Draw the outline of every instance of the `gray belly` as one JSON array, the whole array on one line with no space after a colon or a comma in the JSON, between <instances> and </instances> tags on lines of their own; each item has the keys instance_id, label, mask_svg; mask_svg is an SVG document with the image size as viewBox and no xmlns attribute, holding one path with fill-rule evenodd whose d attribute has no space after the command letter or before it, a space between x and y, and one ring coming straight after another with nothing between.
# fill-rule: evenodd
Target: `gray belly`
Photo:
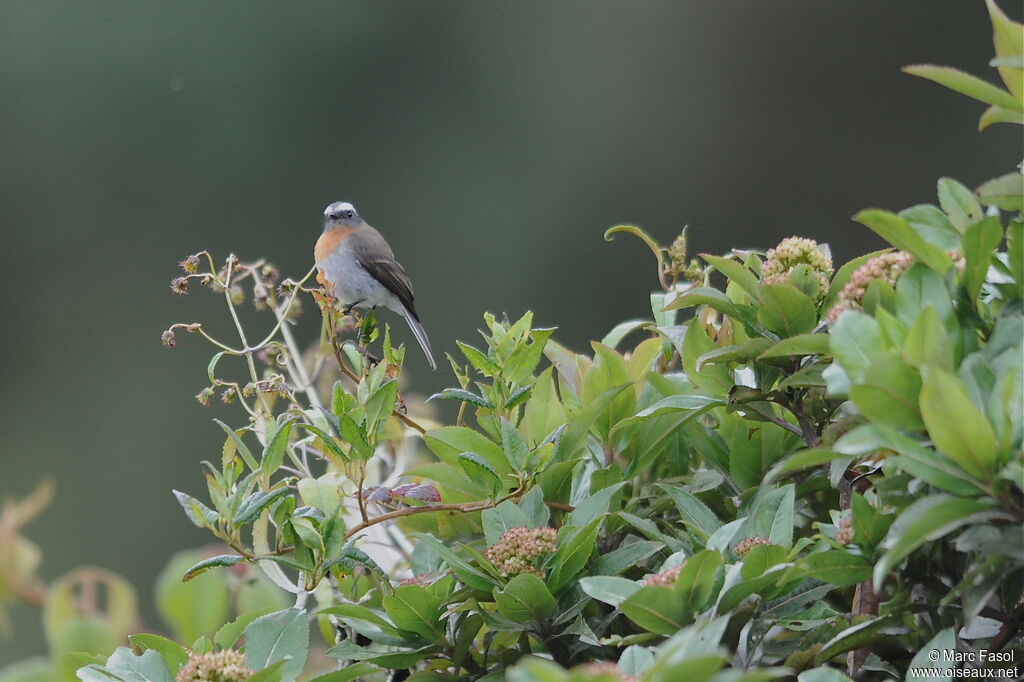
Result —
<instances>
[{"instance_id":1,"label":"gray belly","mask_svg":"<svg viewBox=\"0 0 1024 682\"><path fill-rule=\"evenodd\" d=\"M383 306L401 313L403 308L396 297L366 271L356 260L349 249L343 246L316 265L326 273L327 280L332 283L334 296L346 304L357 303L356 307L365 308L376 306Z\"/></svg>"}]
</instances>

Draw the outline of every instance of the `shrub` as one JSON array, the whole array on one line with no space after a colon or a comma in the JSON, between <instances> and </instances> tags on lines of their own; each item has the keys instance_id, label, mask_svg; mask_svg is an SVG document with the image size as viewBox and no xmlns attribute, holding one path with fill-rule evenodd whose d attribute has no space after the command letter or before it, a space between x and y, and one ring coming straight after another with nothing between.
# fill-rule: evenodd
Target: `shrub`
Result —
<instances>
[{"instance_id":1,"label":"shrub","mask_svg":"<svg viewBox=\"0 0 1024 682\"><path fill-rule=\"evenodd\" d=\"M310 279L278 281L272 265L229 257L221 264L205 251L185 260L171 290L205 287L224 298L238 341L214 338L201 323L174 324L162 337L172 347L183 332L201 336L216 348L199 401L221 400L239 406L239 424L218 423L226 435L216 462L205 462L206 493L174 492L190 522L209 531L226 549L181 570L185 581L208 579L211 569L263 575L262 608L238 608L234 620L201 618L229 587L221 582L202 599L182 594L168 602L167 618L181 644L156 635L137 635L106 659L76 658L80 680L293 680L306 672L318 680L380 679L401 671L417 680L732 680L797 679L900 678L951 660L1006 670L1009 663L995 655L1020 642L1024 580L1022 485L1024 477L1024 233L1021 174L1014 172L971 190L946 177L938 182L938 206L862 211L855 218L893 246L834 268L827 246L803 237L787 239L765 253L747 249L688 261L685 234L665 248L636 226L612 227L605 238L627 233L643 239L655 257L660 290L650 294L650 315L618 325L583 354L562 346L527 313L513 322L485 314L481 345L459 344L460 357L449 357L456 385L431 397L459 406L453 424L436 424L405 401L399 389L404 353L372 317L347 318ZM998 65L1009 93L954 70L928 66L907 69L993 104L981 123L1022 119L1020 31L990 2ZM304 352L290 332L303 297L310 297L326 320L316 353ZM272 317L268 330L256 336L241 326L237 310L247 297ZM310 659L310 649L324 649L332 664Z\"/></svg>"}]
</instances>

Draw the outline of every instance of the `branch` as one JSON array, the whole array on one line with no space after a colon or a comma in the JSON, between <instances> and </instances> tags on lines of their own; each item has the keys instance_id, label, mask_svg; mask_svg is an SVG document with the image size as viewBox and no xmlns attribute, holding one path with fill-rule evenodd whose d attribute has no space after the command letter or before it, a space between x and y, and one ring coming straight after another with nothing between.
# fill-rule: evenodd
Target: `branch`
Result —
<instances>
[{"instance_id":1,"label":"branch","mask_svg":"<svg viewBox=\"0 0 1024 682\"><path fill-rule=\"evenodd\" d=\"M470 513L493 508L505 501L517 497L525 491L520 487L511 493L497 500L468 502L464 503L438 504L419 507L410 507L392 511L362 522L345 532L344 540L348 540L357 533L371 526L387 521L403 517L430 512L451 511L463 513Z\"/></svg>"}]
</instances>

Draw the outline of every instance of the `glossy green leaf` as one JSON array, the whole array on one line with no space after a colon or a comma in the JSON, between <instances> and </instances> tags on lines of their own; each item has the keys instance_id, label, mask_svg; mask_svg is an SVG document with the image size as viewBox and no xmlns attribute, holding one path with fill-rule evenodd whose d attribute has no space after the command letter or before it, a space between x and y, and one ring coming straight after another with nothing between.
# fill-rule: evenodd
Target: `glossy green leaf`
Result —
<instances>
[{"instance_id":1,"label":"glossy green leaf","mask_svg":"<svg viewBox=\"0 0 1024 682\"><path fill-rule=\"evenodd\" d=\"M1007 211L1021 211L1024 207L1024 175L1016 171L988 181L979 186L976 191L980 203L987 206L994 206Z\"/></svg>"},{"instance_id":2,"label":"glossy green leaf","mask_svg":"<svg viewBox=\"0 0 1024 682\"><path fill-rule=\"evenodd\" d=\"M761 305L758 310L758 319L766 328L784 338L804 334L811 331L816 325L818 320L816 307L813 300L788 283L762 285L760 294Z\"/></svg>"},{"instance_id":3,"label":"glossy green leaf","mask_svg":"<svg viewBox=\"0 0 1024 682\"><path fill-rule=\"evenodd\" d=\"M935 367L924 367L922 373L922 384L920 400L922 417L935 446L963 467L966 471L982 480L988 480L996 470L998 461L998 445L991 425L984 414L971 402L964 384L958 377Z\"/></svg>"},{"instance_id":4,"label":"glossy green leaf","mask_svg":"<svg viewBox=\"0 0 1024 682\"><path fill-rule=\"evenodd\" d=\"M817 334L802 334L783 339L765 350L759 355L759 359L794 356L820 355L829 353L830 343L828 334L819 333Z\"/></svg>"},{"instance_id":5,"label":"glossy green leaf","mask_svg":"<svg viewBox=\"0 0 1024 682\"><path fill-rule=\"evenodd\" d=\"M188 582L211 568L218 567L232 566L245 561L245 557L238 555L232 555L226 554L212 557L199 562L189 568L182 577L182 582Z\"/></svg>"},{"instance_id":6,"label":"glossy green leaf","mask_svg":"<svg viewBox=\"0 0 1024 682\"><path fill-rule=\"evenodd\" d=\"M232 621L224 625L218 629L213 638L214 643L220 648L225 649L233 647L247 626L256 619L274 611L273 607L266 607L257 610L242 614Z\"/></svg>"},{"instance_id":7,"label":"glossy green leaf","mask_svg":"<svg viewBox=\"0 0 1024 682\"><path fill-rule=\"evenodd\" d=\"M860 411L873 421L879 423L910 431L922 431L924 426L918 407L918 399L921 389L921 379L918 371L908 364L894 352L887 352L875 358L861 382L854 383L849 390L849 396Z\"/></svg>"},{"instance_id":8,"label":"glossy green leaf","mask_svg":"<svg viewBox=\"0 0 1024 682\"><path fill-rule=\"evenodd\" d=\"M156 634L136 634L129 637L129 642L132 647L142 650L155 650L163 658L168 670L173 674L189 660L189 652L178 643Z\"/></svg>"},{"instance_id":9,"label":"glossy green leaf","mask_svg":"<svg viewBox=\"0 0 1024 682\"><path fill-rule=\"evenodd\" d=\"M505 587L494 591L494 596L499 612L511 621L518 623L534 622L541 623L551 617L555 610L556 604L554 598L543 581L535 575L525 573L513 577Z\"/></svg>"},{"instance_id":10,"label":"glossy green leaf","mask_svg":"<svg viewBox=\"0 0 1024 682\"><path fill-rule=\"evenodd\" d=\"M612 576L588 576L580 579L580 586L585 593L593 598L616 607L640 589L641 585L634 581Z\"/></svg>"},{"instance_id":11,"label":"glossy green leaf","mask_svg":"<svg viewBox=\"0 0 1024 682\"><path fill-rule=\"evenodd\" d=\"M624 615L639 626L650 632L665 635L674 634L693 620L692 615L687 609L685 597L670 588L658 586L647 586L639 589L619 605Z\"/></svg>"},{"instance_id":12,"label":"glossy green leaf","mask_svg":"<svg viewBox=\"0 0 1024 682\"><path fill-rule=\"evenodd\" d=\"M942 537L962 526L983 521L1001 515L991 502L980 500L956 497L946 494L935 494L918 500L905 509L893 523L882 545L886 552L874 567L873 578L875 590L880 590L882 583L892 568L925 542Z\"/></svg>"},{"instance_id":13,"label":"glossy green leaf","mask_svg":"<svg viewBox=\"0 0 1024 682\"><path fill-rule=\"evenodd\" d=\"M918 205L899 212L899 217L906 221L924 240L947 252L959 249L961 238L961 231L956 228L944 212L934 205Z\"/></svg>"},{"instance_id":14,"label":"glossy green leaf","mask_svg":"<svg viewBox=\"0 0 1024 682\"><path fill-rule=\"evenodd\" d=\"M1024 111L1024 106L1010 93L988 82L961 70L949 67L930 65L915 65L902 68L904 72L930 80L974 99L1011 110Z\"/></svg>"},{"instance_id":15,"label":"glossy green leaf","mask_svg":"<svg viewBox=\"0 0 1024 682\"><path fill-rule=\"evenodd\" d=\"M907 221L897 215L887 211L876 209L870 209L859 212L854 219L867 226L892 245L910 253L918 260L942 275L951 267L952 261L941 249L925 241L910 225Z\"/></svg>"},{"instance_id":16,"label":"glossy green leaf","mask_svg":"<svg viewBox=\"0 0 1024 682\"><path fill-rule=\"evenodd\" d=\"M761 293L758 280L754 274L747 266L732 258L701 254L702 258L737 285L750 296L753 301L759 301Z\"/></svg>"},{"instance_id":17,"label":"glossy green leaf","mask_svg":"<svg viewBox=\"0 0 1024 682\"><path fill-rule=\"evenodd\" d=\"M878 324L873 318L862 313L848 311L842 315L832 327L829 337L831 353L854 382L862 381L875 358L885 350Z\"/></svg>"},{"instance_id":18,"label":"glossy green leaf","mask_svg":"<svg viewBox=\"0 0 1024 682\"><path fill-rule=\"evenodd\" d=\"M964 233L962 251L965 258L965 266L962 277L963 284L965 288L969 299L973 301L978 297L992 261L996 249L1002 240L1002 227L998 218L994 217L989 217L968 227Z\"/></svg>"},{"instance_id":19,"label":"glossy green leaf","mask_svg":"<svg viewBox=\"0 0 1024 682\"><path fill-rule=\"evenodd\" d=\"M440 619L441 607L444 599L418 585L402 585L395 588L393 594L385 596L382 601L383 607L394 624L400 629L415 633L430 641L437 640L443 637L443 623Z\"/></svg>"}]
</instances>

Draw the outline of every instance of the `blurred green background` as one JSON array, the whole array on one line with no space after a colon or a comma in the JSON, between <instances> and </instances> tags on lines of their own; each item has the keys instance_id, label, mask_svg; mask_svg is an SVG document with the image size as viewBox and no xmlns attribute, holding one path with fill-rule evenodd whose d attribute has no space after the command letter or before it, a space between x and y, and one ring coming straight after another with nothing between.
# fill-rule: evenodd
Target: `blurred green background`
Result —
<instances>
[{"instance_id":1,"label":"blurred green background","mask_svg":"<svg viewBox=\"0 0 1024 682\"><path fill-rule=\"evenodd\" d=\"M450 351L456 338L473 339L483 310L516 315L532 307L539 326L558 325L560 341L579 348L623 318L644 316L655 279L650 255L634 240L603 243L602 230L618 222L639 223L666 242L688 223L694 251L770 246L795 233L831 242L837 263L881 244L848 217L867 205L895 209L934 200L934 181L947 173L973 187L1019 162L1020 130L1006 126L974 132L983 106L898 71L905 63L953 64L995 80L987 15L982 2L942 1L631 2L582 0L514 2L126 2L0 1L0 210L2 273L0 347L6 365L0 393L0 495L24 495L44 476L57 480L58 500L27 531L44 549L43 577L52 580L77 564L97 564L123 572L141 589L147 624L158 627L148 592L173 550L209 539L186 521L169 490L204 491L199 461L217 454L223 435L192 397L203 386L208 347L184 334L173 352L159 346L159 333L173 321L210 320L223 329L218 301L201 290L182 300L167 291L177 260L199 249L272 259L289 275L307 271L323 207L332 200L351 200L386 235L416 284L417 303L438 352ZM14 639L0 640L0 664L45 650L35 609L18 607ZM409 351L414 388L427 394L450 382L445 369L429 375L418 350ZM297 333L311 339L320 324L308 306ZM1022 4L1002 2L1005 11L1019 20Z\"/></svg>"}]
</instances>

